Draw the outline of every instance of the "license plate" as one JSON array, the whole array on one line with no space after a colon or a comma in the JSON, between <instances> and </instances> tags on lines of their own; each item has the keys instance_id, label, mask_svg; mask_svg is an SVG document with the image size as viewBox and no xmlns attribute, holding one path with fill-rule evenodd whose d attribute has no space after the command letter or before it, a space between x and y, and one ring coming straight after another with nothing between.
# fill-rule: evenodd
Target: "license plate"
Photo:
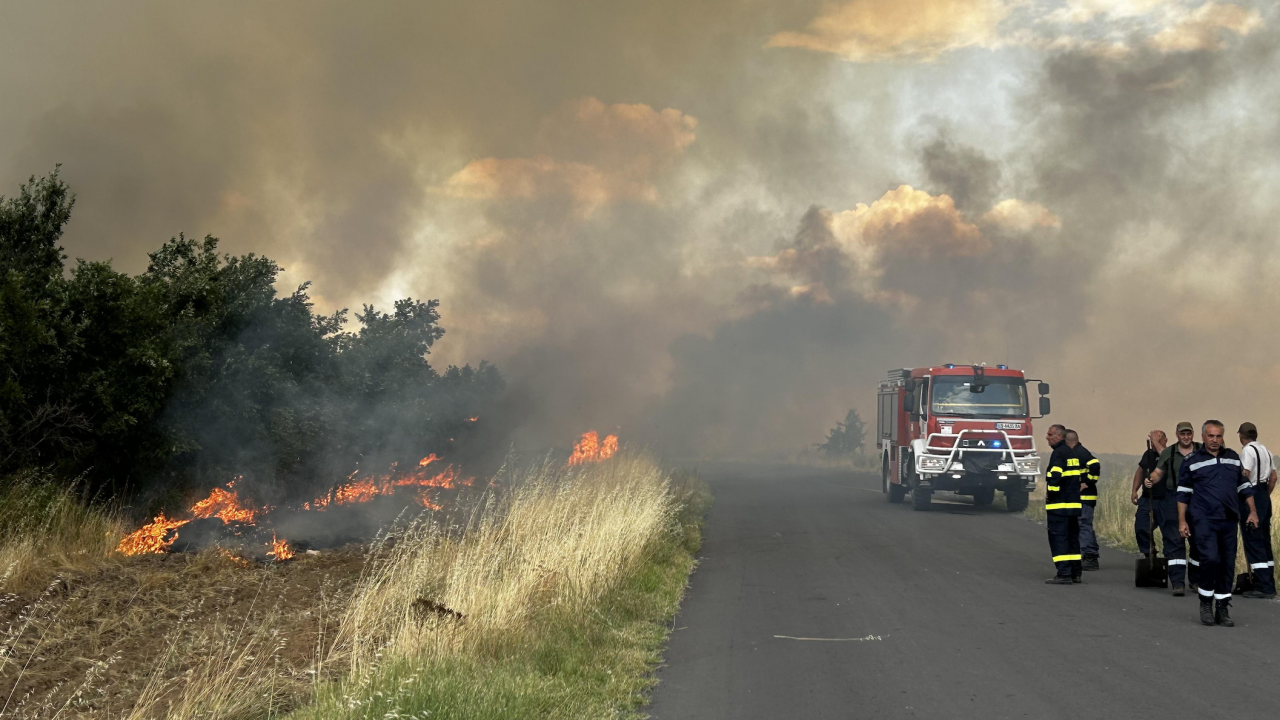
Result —
<instances>
[{"instance_id":1,"label":"license plate","mask_svg":"<svg viewBox=\"0 0 1280 720\"><path fill-rule=\"evenodd\" d=\"M996 428L1002 430L1018 430L1022 429L1022 424L1018 423L998 422L996 424Z\"/></svg>"}]
</instances>

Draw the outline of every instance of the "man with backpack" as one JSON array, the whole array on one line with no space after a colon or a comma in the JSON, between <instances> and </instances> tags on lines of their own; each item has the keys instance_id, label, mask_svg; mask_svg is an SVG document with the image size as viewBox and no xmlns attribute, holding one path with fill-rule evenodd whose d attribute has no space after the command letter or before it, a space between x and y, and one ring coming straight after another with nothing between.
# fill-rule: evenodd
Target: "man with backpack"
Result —
<instances>
[{"instance_id":1,"label":"man with backpack","mask_svg":"<svg viewBox=\"0 0 1280 720\"><path fill-rule=\"evenodd\" d=\"M1166 447L1160 446L1164 439L1163 433L1150 436L1159 454L1155 468L1144 482L1152 496L1151 503L1156 512L1157 525L1161 528L1170 584L1173 596L1183 596L1188 584L1193 591L1198 588L1200 560L1194 536L1185 538L1177 531L1179 514L1176 489L1183 460L1201 448L1201 444L1194 441L1194 428L1190 422L1182 421L1176 427L1177 443Z\"/></svg>"},{"instance_id":2,"label":"man with backpack","mask_svg":"<svg viewBox=\"0 0 1280 720\"><path fill-rule=\"evenodd\" d=\"M1244 507L1240 510L1242 538L1246 557L1253 579L1253 588L1243 593L1243 597L1272 599L1276 597L1274 577L1274 561L1270 533L1272 509L1270 494L1275 488L1277 477L1270 452L1257 439L1257 428L1252 422L1245 422L1239 426L1238 434L1242 447L1240 453L1243 473L1253 488L1253 498L1257 512L1258 522L1256 527L1249 527L1243 519L1247 517Z\"/></svg>"}]
</instances>

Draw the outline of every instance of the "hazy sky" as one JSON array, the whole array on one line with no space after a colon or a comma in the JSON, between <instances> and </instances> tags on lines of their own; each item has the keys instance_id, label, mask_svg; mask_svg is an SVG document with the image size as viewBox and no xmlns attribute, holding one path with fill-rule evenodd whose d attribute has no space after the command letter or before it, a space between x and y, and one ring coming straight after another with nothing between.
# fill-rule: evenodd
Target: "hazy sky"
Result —
<instances>
[{"instance_id":1,"label":"hazy sky","mask_svg":"<svg viewBox=\"0 0 1280 720\"><path fill-rule=\"evenodd\" d=\"M875 383L889 367L951 362L1010 362L1053 384L1054 419L1076 427L1095 451L1137 451L1147 428L1208 417L1258 423L1264 441L1280 442L1280 290L1280 14L1275 3L1186 0L861 0L829 2L582 2L309 2L9 2L0 14L0 193L60 163L79 200L65 243L69 253L140 272L148 252L176 233L220 236L226 251L264 253L286 266L285 289L309 279L322 310L411 296L441 298L445 335L434 362L495 361L509 378L531 442L558 442L593 427L680 453L736 456L815 443L852 406L873 413Z\"/></svg>"}]
</instances>

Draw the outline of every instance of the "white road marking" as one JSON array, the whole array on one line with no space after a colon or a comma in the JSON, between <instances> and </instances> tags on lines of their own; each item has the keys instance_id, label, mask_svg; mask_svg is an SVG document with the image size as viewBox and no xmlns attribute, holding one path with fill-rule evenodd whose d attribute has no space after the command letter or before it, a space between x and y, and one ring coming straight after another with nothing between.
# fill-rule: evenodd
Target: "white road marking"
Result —
<instances>
[{"instance_id":1,"label":"white road marking","mask_svg":"<svg viewBox=\"0 0 1280 720\"><path fill-rule=\"evenodd\" d=\"M869 635L865 637L857 638L823 638L797 637L782 635L774 635L773 638L784 639L788 639L800 641L814 641L837 642L851 642L878 641L882 640L882 636Z\"/></svg>"}]
</instances>

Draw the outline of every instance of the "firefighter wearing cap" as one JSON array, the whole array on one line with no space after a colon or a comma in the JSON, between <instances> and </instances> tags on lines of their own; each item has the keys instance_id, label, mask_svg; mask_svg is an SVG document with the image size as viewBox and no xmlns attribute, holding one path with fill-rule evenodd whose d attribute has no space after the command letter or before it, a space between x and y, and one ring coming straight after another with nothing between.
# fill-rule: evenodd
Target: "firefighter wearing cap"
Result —
<instances>
[{"instance_id":1,"label":"firefighter wearing cap","mask_svg":"<svg viewBox=\"0 0 1280 720\"><path fill-rule=\"evenodd\" d=\"M1223 446L1224 427L1220 421L1208 420L1202 427L1203 447L1184 459L1178 476L1179 529L1184 538L1192 533L1187 518L1187 508L1191 507L1196 536L1201 556L1199 596L1201 622L1206 625L1234 626L1229 613L1234 578L1237 537L1237 524L1242 508L1247 510L1246 524L1251 528L1257 527L1258 519L1253 497L1253 487L1243 475L1240 458L1234 451Z\"/></svg>"},{"instance_id":2,"label":"firefighter wearing cap","mask_svg":"<svg viewBox=\"0 0 1280 720\"><path fill-rule=\"evenodd\" d=\"M1093 525L1094 513L1097 501L1097 484L1100 477L1100 461L1082 445L1077 445L1084 458L1084 468L1086 472L1082 479L1081 493L1082 511L1080 519L1080 547L1082 555L1082 569L1086 571L1100 570L1099 547Z\"/></svg>"},{"instance_id":3,"label":"firefighter wearing cap","mask_svg":"<svg viewBox=\"0 0 1280 720\"><path fill-rule=\"evenodd\" d=\"M1082 511L1081 488L1087 474L1086 464L1087 452L1078 443L1078 436L1073 430L1065 430L1063 442L1055 446L1051 455L1046 476L1046 522L1052 558L1057 572L1055 577L1045 580L1046 584L1069 584L1081 582L1082 566L1079 532L1079 518Z\"/></svg>"},{"instance_id":4,"label":"firefighter wearing cap","mask_svg":"<svg viewBox=\"0 0 1280 720\"><path fill-rule=\"evenodd\" d=\"M1178 422L1176 429L1177 442L1161 449L1155 469L1144 483L1151 490L1152 506L1157 511L1156 520L1161 528L1170 584L1173 596L1182 596L1187 586L1194 591L1198 587L1200 558L1196 542L1192 509L1187 507L1188 525L1192 534L1185 539L1179 532L1178 477L1184 459L1202 448L1201 443L1194 441L1194 429L1189 421Z\"/></svg>"},{"instance_id":5,"label":"firefighter wearing cap","mask_svg":"<svg viewBox=\"0 0 1280 720\"><path fill-rule=\"evenodd\" d=\"M1254 529L1241 522L1241 535L1247 561L1254 579L1253 588L1242 595L1248 598L1274 598L1276 594L1274 578L1274 559L1270 535L1272 509L1270 494L1276 484L1276 472L1273 466L1271 454L1257 439L1258 435L1256 426L1250 422L1244 422L1239 428L1238 433L1242 448L1240 452L1243 473L1253 488L1253 500L1257 511L1258 525ZM1241 506L1240 515L1245 516L1245 509Z\"/></svg>"}]
</instances>

